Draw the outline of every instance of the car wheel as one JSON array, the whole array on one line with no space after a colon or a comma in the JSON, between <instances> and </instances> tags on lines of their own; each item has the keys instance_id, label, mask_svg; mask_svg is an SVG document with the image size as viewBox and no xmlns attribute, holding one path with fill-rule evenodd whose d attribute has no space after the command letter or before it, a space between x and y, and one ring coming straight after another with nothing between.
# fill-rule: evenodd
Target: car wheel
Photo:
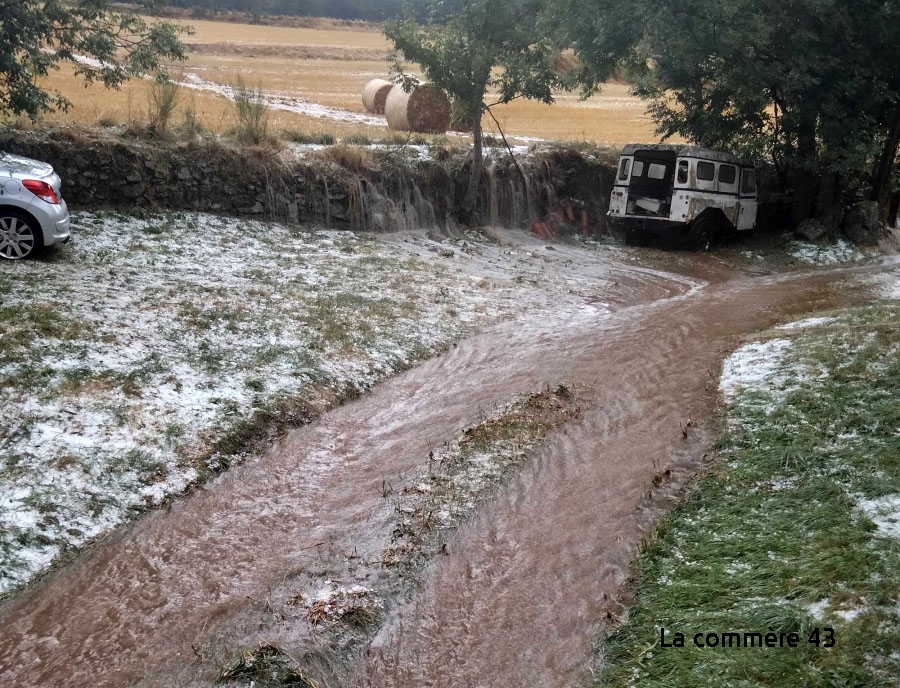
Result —
<instances>
[{"instance_id":1,"label":"car wheel","mask_svg":"<svg viewBox=\"0 0 900 688\"><path fill-rule=\"evenodd\" d=\"M35 254L42 247L42 237L39 230L34 222L23 215L8 209L2 209L0 213L0 258L11 260L25 259Z\"/></svg>"}]
</instances>

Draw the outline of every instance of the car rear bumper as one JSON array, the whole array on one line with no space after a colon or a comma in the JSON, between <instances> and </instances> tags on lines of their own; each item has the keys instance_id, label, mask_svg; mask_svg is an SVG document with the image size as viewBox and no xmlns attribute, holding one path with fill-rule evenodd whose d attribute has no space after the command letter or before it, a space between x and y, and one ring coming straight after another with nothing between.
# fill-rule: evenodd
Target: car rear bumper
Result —
<instances>
[{"instance_id":1,"label":"car rear bumper","mask_svg":"<svg viewBox=\"0 0 900 688\"><path fill-rule=\"evenodd\" d=\"M67 206L63 199L59 204L52 204L41 202L39 208L37 202L32 205L32 211L41 224L43 238L45 247L67 242L70 238L70 218Z\"/></svg>"}]
</instances>

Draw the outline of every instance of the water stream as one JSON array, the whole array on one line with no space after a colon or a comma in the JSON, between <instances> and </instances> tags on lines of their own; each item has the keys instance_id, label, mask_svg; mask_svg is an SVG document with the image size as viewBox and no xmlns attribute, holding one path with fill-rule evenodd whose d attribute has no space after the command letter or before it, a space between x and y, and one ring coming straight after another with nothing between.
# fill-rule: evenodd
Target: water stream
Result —
<instances>
[{"instance_id":1,"label":"water stream","mask_svg":"<svg viewBox=\"0 0 900 688\"><path fill-rule=\"evenodd\" d=\"M603 310L590 307L502 323L289 434L261 456L234 469L166 509L148 514L0 607L0 684L10 686L207 686L217 678L216 654L272 640L299 657L316 645L315 634L284 607L293 581L328 558L351 552L363 557L384 524L378 520L384 480L421 468L430 450L478 420L481 411L542 386L576 382L586 390L584 417L563 427L450 541L447 555L436 560L424 587L412 601L398 605L353 673L361 686L566 686L582 677L593 661L591 643L599 621L620 610L618 599L639 541L672 498L673 489L648 494L653 476L669 469L674 489L696 470L713 437L720 359L748 334L802 313L830 307L857 297L830 288L849 270L735 279L711 272L698 257L693 276L675 275L611 260L603 275L617 284ZM352 563L344 571L353 583Z\"/></svg>"}]
</instances>

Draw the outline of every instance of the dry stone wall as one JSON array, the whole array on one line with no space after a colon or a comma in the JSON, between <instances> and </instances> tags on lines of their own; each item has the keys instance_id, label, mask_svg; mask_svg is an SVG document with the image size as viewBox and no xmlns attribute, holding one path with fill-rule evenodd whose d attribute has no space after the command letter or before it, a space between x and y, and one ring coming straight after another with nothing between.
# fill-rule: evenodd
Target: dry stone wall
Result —
<instances>
[{"instance_id":1,"label":"dry stone wall","mask_svg":"<svg viewBox=\"0 0 900 688\"><path fill-rule=\"evenodd\" d=\"M234 148L217 142L178 143L65 129L45 131L11 131L0 134L0 151L43 160L53 165L63 179L63 194L73 208L88 209L106 207L125 209L140 207L206 211L341 228L383 231L417 227L443 227L454 222L456 208L464 193L469 164L463 154L444 156L442 160L388 161L363 172L347 170L333 163L315 160L286 163L273 151ZM595 235L607 232L605 215L614 172L612 166L574 151L554 150L532 154L521 161L522 173L502 154L488 167L480 201L479 217L484 222L526 229L533 223L572 224Z\"/></svg>"}]
</instances>

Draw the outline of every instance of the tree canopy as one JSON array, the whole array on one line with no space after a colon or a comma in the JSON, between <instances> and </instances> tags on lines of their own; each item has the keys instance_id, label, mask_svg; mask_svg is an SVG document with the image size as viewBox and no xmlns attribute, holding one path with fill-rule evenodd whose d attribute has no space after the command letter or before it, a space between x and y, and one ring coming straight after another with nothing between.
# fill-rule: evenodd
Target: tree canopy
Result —
<instances>
[{"instance_id":1,"label":"tree canopy","mask_svg":"<svg viewBox=\"0 0 900 688\"><path fill-rule=\"evenodd\" d=\"M622 66L640 96L647 98L661 137L679 135L695 142L756 157L770 155L782 172L837 174L845 185L870 184L876 197L883 182L875 169L879 160L895 158L897 148L895 131L900 113L900 71L896 67L900 36L895 28L900 17L900 3L893 0L597 0L571 0L570 34L585 65L583 80L589 84L609 74L613 66Z\"/></svg>"},{"instance_id":2,"label":"tree canopy","mask_svg":"<svg viewBox=\"0 0 900 688\"><path fill-rule=\"evenodd\" d=\"M395 69L404 88L411 89L417 81L404 70L403 60L418 64L428 81L450 93L457 109L462 109L469 119L474 139L474 160L463 213L471 213L474 209L482 167L482 116L491 106L522 97L552 103L554 90L570 85L552 68L559 20L545 0L424 0L428 22L421 26L414 16L385 23L385 34L396 45ZM488 105L485 101L488 92L494 94L495 102Z\"/></svg>"},{"instance_id":3,"label":"tree canopy","mask_svg":"<svg viewBox=\"0 0 900 688\"><path fill-rule=\"evenodd\" d=\"M148 22L132 10L112 10L109 0L82 0L74 4L58 0L0 0L0 111L36 118L40 113L55 109L66 109L69 105L64 97L40 87L38 80L64 61L72 64L77 75L88 82L98 82L114 88L130 77L158 70L165 59L184 59L183 50L177 35L185 31L170 22Z\"/></svg>"}]
</instances>

